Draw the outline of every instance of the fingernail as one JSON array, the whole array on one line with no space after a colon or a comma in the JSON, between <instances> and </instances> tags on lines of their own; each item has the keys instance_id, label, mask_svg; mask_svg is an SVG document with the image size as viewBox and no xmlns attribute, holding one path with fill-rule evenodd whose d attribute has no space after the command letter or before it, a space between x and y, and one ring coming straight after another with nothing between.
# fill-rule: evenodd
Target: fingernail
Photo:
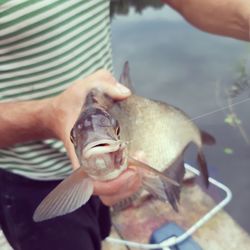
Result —
<instances>
[{"instance_id":1,"label":"fingernail","mask_svg":"<svg viewBox=\"0 0 250 250\"><path fill-rule=\"evenodd\" d=\"M127 95L131 94L131 92L128 88L123 85L119 83L117 83L117 86L120 93Z\"/></svg>"}]
</instances>

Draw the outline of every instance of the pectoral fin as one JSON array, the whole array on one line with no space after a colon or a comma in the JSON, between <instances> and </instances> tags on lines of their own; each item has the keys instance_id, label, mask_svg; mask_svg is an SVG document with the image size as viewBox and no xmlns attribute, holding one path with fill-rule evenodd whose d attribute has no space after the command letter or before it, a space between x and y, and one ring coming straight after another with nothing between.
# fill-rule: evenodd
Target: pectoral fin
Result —
<instances>
[{"instance_id":1,"label":"pectoral fin","mask_svg":"<svg viewBox=\"0 0 250 250\"><path fill-rule=\"evenodd\" d=\"M156 174L160 175L164 180L164 182L168 182L176 186L179 186L179 183L173 179L169 177L168 176L163 174L159 171L157 170L145 163L135 159L131 157L129 157L129 164L136 166L149 171Z\"/></svg>"},{"instance_id":2,"label":"pectoral fin","mask_svg":"<svg viewBox=\"0 0 250 250\"><path fill-rule=\"evenodd\" d=\"M33 219L36 222L38 222L49 219L69 213L74 211L86 203L90 198L93 193L93 183L91 179L86 176L82 168L80 168L75 171L68 177L64 180L54 189L47 195L34 212Z\"/></svg>"},{"instance_id":3,"label":"pectoral fin","mask_svg":"<svg viewBox=\"0 0 250 250\"><path fill-rule=\"evenodd\" d=\"M182 180L184 173L184 169L183 164L181 169L181 167L177 168L182 170L178 171L178 174L174 174L173 176L174 177L167 175L172 173L172 171L162 173L146 164L132 158L129 158L129 163L134 165L143 169L142 174L142 183L144 188L150 193L157 198L163 201L168 201L171 205L175 211L178 211L178 207L177 204L179 200L180 188L180 184L178 183ZM175 164L174 164L169 167L172 168L176 172L176 168Z\"/></svg>"}]
</instances>

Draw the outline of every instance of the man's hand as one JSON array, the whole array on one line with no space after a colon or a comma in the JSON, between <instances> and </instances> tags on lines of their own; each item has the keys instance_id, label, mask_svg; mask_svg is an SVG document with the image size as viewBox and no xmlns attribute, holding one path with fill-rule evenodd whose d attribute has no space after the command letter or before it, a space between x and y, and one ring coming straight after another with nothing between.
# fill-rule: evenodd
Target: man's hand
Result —
<instances>
[{"instance_id":1,"label":"man's hand","mask_svg":"<svg viewBox=\"0 0 250 250\"><path fill-rule=\"evenodd\" d=\"M130 166L127 170L123 172L120 176L115 179L111 181L107 181L103 182L95 181L94 184L94 194L98 195L104 204L110 206L128 197L129 197L139 189L141 185L141 177L139 173L140 172L135 170L137 169Z\"/></svg>"},{"instance_id":2,"label":"man's hand","mask_svg":"<svg viewBox=\"0 0 250 250\"><path fill-rule=\"evenodd\" d=\"M0 147L6 147L11 146L17 143L33 140L40 140L52 138L56 138L62 140L65 146L72 163L74 169L79 168L79 163L75 154L74 147L70 140L70 132L81 111L85 98L90 90L94 88L99 88L110 96L115 99L122 99L126 98L130 95L130 91L125 87L117 82L109 72L105 70L101 70L80 81L78 81L58 96L42 100L33 101L15 102L4 103L0 104L0 132L1 134ZM136 170L130 168L114 180L107 182L95 182L95 188L94 193L100 196L105 204L110 205L124 198L129 196L139 188L140 184L140 177Z\"/></svg>"},{"instance_id":3,"label":"man's hand","mask_svg":"<svg viewBox=\"0 0 250 250\"><path fill-rule=\"evenodd\" d=\"M139 190L142 184L142 181L143 175L139 169L135 166L129 166L127 170L122 173L119 177L114 180L106 182L103 182L95 181L94 186L94 193L98 195L100 195L99 196L103 203L109 206L114 204L132 195L137 191ZM140 161L147 163L146 154L142 151L137 151L132 157Z\"/></svg>"},{"instance_id":4,"label":"man's hand","mask_svg":"<svg viewBox=\"0 0 250 250\"><path fill-rule=\"evenodd\" d=\"M94 88L97 88L106 93L111 97L115 99L124 99L130 95L130 91L124 86L120 84L113 78L112 74L105 70L100 70L82 80L78 81L66 90L61 94L51 99L50 106L48 121L49 126L52 130L57 138L63 141L74 168L75 169L79 167L79 163L77 159L73 145L70 140L70 132L79 115L84 102L85 98L90 90Z\"/></svg>"},{"instance_id":5,"label":"man's hand","mask_svg":"<svg viewBox=\"0 0 250 250\"><path fill-rule=\"evenodd\" d=\"M64 143L75 168L78 166L70 140L70 131L78 116L82 107L85 98L90 89L95 88L99 88L115 99L122 99L127 97L130 95L130 91L120 84L116 82L112 75L107 70L101 70L88 77L75 83L61 94L55 97L39 100L24 101L0 103L0 131L1 137L0 144L0 148L6 148L14 145L18 143L22 143L30 141L41 140L55 138L62 140Z\"/></svg>"},{"instance_id":6,"label":"man's hand","mask_svg":"<svg viewBox=\"0 0 250 250\"><path fill-rule=\"evenodd\" d=\"M54 118L51 117L51 126L56 136L63 141L73 165L73 169L79 167L79 163L75 153L73 145L70 140L70 132L79 115L86 96L91 89L98 88L110 96L115 99L123 99L129 96L130 92L128 89L118 83L108 71L101 70L86 78L77 82L60 95L56 97L52 101L51 112ZM140 176L138 172L130 167L115 180L104 182L95 181L94 188L94 193L99 196L104 204L111 205L125 198L130 196L139 189L140 185L141 185Z\"/></svg>"},{"instance_id":7,"label":"man's hand","mask_svg":"<svg viewBox=\"0 0 250 250\"><path fill-rule=\"evenodd\" d=\"M229 36L235 38L250 41L250 0L161 0L165 2L180 13L185 19L198 28L205 31L221 35Z\"/></svg>"}]
</instances>

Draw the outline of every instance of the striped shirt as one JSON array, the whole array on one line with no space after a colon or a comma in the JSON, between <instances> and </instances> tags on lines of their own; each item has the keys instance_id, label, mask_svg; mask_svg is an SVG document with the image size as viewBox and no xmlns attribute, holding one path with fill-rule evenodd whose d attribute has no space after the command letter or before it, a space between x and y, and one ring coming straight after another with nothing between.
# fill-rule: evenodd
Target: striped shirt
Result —
<instances>
[{"instance_id":1,"label":"striped shirt","mask_svg":"<svg viewBox=\"0 0 250 250\"><path fill-rule=\"evenodd\" d=\"M112 70L110 40L109 0L59 0L37 1L33 0L13 1L0 0L0 102L32 100L50 97L60 93L77 79L83 78L101 68ZM34 141L22 144L6 149L0 149L0 168L34 179L44 180L65 178L71 171L71 165L61 141L52 140Z\"/></svg>"}]
</instances>

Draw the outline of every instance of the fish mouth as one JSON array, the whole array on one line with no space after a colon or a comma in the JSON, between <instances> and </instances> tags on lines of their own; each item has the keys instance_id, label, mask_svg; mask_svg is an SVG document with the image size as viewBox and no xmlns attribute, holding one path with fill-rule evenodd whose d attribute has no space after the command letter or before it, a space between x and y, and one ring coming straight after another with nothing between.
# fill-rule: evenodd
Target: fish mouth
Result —
<instances>
[{"instance_id":1,"label":"fish mouth","mask_svg":"<svg viewBox=\"0 0 250 250\"><path fill-rule=\"evenodd\" d=\"M106 139L100 140L89 144L83 149L82 154L85 163L86 169L85 169L89 176L95 180L104 181L113 179L120 175L127 167L127 152L126 143L118 140L117 141Z\"/></svg>"},{"instance_id":2,"label":"fish mouth","mask_svg":"<svg viewBox=\"0 0 250 250\"><path fill-rule=\"evenodd\" d=\"M106 154L114 152L120 149L121 145L121 142L107 139L103 139L95 142L90 143L83 149L82 154L83 152L83 157L86 159L90 158L90 157L95 155Z\"/></svg>"}]
</instances>

